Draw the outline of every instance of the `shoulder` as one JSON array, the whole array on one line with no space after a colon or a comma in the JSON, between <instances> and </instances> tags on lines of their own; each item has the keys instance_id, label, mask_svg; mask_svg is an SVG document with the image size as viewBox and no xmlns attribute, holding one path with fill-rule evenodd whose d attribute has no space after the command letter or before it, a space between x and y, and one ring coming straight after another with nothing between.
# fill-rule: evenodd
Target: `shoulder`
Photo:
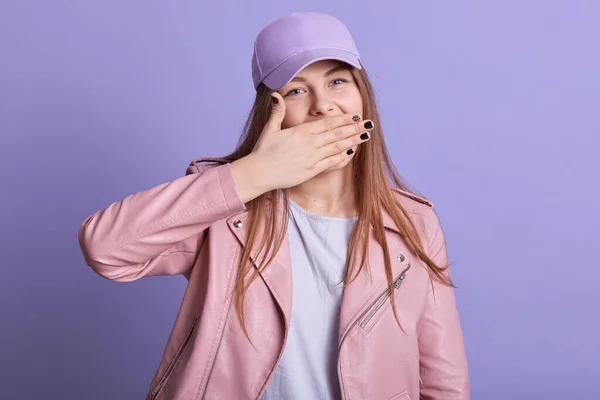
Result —
<instances>
[{"instance_id":1,"label":"shoulder","mask_svg":"<svg viewBox=\"0 0 600 400\"><path fill-rule=\"evenodd\" d=\"M434 207L432 202L426 198L417 194L400 189L396 188L392 188L392 190L396 196L397 199L404 208L408 212L424 215L429 215Z\"/></svg>"},{"instance_id":2,"label":"shoulder","mask_svg":"<svg viewBox=\"0 0 600 400\"><path fill-rule=\"evenodd\" d=\"M441 228L440 221L433 204L429 199L411 192L395 188L392 188L398 201L405 210L409 214L409 218L413 221L418 232L427 238L435 237L437 233Z\"/></svg>"},{"instance_id":3,"label":"shoulder","mask_svg":"<svg viewBox=\"0 0 600 400\"><path fill-rule=\"evenodd\" d=\"M224 158L201 157L195 159L189 163L185 175L188 175L202 172L204 170L209 168L213 168L217 166L229 163L231 161Z\"/></svg>"}]
</instances>

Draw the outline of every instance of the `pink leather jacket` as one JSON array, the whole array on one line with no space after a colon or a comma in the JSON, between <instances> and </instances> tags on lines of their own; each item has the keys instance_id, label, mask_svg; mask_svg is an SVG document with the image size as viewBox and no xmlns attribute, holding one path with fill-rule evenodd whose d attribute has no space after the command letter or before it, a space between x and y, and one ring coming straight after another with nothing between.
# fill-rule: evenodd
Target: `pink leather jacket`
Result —
<instances>
[{"instance_id":1,"label":"pink leather jacket","mask_svg":"<svg viewBox=\"0 0 600 400\"><path fill-rule=\"evenodd\" d=\"M185 176L127 197L88 217L80 227L79 240L87 264L98 274L112 281L129 282L146 276L183 274L189 281L178 315L146 399L190 400L211 399L260 399L282 353L290 323L292 280L289 246L287 238L271 266L249 287L245 301L247 329L255 347L244 336L232 299L233 286L246 237L246 208L239 198L229 165L199 165L205 158L191 162ZM395 298L404 334L398 327L389 302L381 247L371 238L370 259L372 279L365 272L344 289L340 320L338 372L343 399L407 400L412 399L469 399L469 380L463 339L453 289L436 282L432 286L427 272L422 263L407 247L389 216L383 214L396 284ZM397 190L398 197L426 239L426 249L438 264L445 264L447 257L444 236L432 205L426 199Z\"/></svg>"}]
</instances>

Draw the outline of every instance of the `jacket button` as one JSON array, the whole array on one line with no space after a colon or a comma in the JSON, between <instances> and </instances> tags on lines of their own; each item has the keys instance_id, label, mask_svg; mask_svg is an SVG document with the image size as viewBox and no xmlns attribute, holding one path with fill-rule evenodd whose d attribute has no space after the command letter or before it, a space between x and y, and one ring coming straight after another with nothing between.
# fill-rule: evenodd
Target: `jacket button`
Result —
<instances>
[{"instance_id":1,"label":"jacket button","mask_svg":"<svg viewBox=\"0 0 600 400\"><path fill-rule=\"evenodd\" d=\"M240 220L235 220L233 223L234 227L239 228L242 226L242 221Z\"/></svg>"},{"instance_id":2,"label":"jacket button","mask_svg":"<svg viewBox=\"0 0 600 400\"><path fill-rule=\"evenodd\" d=\"M405 260L405 256L401 253L399 255L398 253L397 259L401 262L403 262Z\"/></svg>"}]
</instances>

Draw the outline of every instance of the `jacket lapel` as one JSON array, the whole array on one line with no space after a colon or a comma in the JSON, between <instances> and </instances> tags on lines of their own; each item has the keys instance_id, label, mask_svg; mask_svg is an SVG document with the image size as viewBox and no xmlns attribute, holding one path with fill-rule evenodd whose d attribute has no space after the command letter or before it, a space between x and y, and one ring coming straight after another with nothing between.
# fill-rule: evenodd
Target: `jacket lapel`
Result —
<instances>
[{"instance_id":1,"label":"jacket lapel","mask_svg":"<svg viewBox=\"0 0 600 400\"><path fill-rule=\"evenodd\" d=\"M379 295L388 289L387 277L385 271L384 254L383 250L375 238L371 226L369 237L369 256L370 274L365 268L353 282L345 286L341 306L340 317L339 342L340 346L349 331ZM387 235L387 239L391 261L393 278L397 277L410 263L410 252L404 242L399 235ZM389 214L383 211L383 220L385 229L392 232L400 233ZM353 269L352 276L356 275Z\"/></svg>"},{"instance_id":2,"label":"jacket lapel","mask_svg":"<svg viewBox=\"0 0 600 400\"><path fill-rule=\"evenodd\" d=\"M286 327L289 327L291 315L292 299L292 277L290 252L288 235L285 235L281 247L275 256L272 263L261 273L262 277L270 292L280 308L285 318ZM238 214L227 219L227 224L244 248L247 242L248 216L248 211ZM254 267L258 269L257 260L256 247L250 254ZM260 227L257 236L257 241L263 237L264 227Z\"/></svg>"}]
</instances>

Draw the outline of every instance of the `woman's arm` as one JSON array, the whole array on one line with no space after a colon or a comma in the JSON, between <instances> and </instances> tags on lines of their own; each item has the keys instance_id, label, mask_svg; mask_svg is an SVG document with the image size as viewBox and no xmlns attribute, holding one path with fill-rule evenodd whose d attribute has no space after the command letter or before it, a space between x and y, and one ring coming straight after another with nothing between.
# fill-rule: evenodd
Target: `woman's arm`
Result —
<instances>
[{"instance_id":1,"label":"woman's arm","mask_svg":"<svg viewBox=\"0 0 600 400\"><path fill-rule=\"evenodd\" d=\"M215 167L200 167L193 165L188 168L185 176L129 196L89 216L81 225L78 236L79 242L87 264L98 274L112 281L132 281L146 276L184 274L189 277L189 273L204 238L205 231L213 222L247 210L237 190L230 163Z\"/></svg>"},{"instance_id":2,"label":"woman's arm","mask_svg":"<svg viewBox=\"0 0 600 400\"><path fill-rule=\"evenodd\" d=\"M420 324L419 342L420 360L420 373L422 381L421 392L421 398L434 400L468 400L470 396L470 384L464 342L454 295L454 288L442 284L435 279L429 286L428 298ZM448 259L446 244L443 232L438 218L434 210L430 208L431 214L428 219L429 254L433 261L439 266L447 265ZM445 272L449 275L449 268Z\"/></svg>"}]
</instances>

